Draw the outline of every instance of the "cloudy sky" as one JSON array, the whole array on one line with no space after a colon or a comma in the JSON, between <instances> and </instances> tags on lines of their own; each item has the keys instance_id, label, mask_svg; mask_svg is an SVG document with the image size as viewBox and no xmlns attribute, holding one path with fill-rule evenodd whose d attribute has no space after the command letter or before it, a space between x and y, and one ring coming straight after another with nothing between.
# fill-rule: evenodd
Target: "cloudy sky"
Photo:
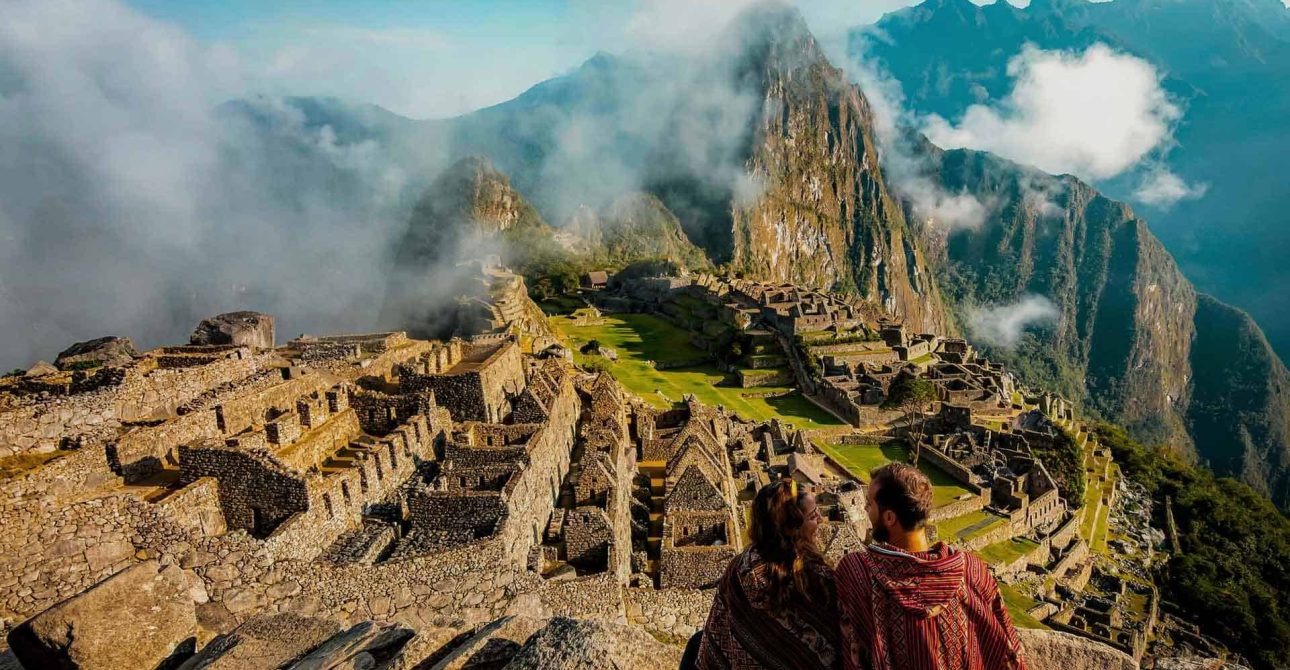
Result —
<instances>
[{"instance_id":1,"label":"cloudy sky","mask_svg":"<svg viewBox=\"0 0 1290 670\"><path fill-rule=\"evenodd\" d=\"M673 46L704 37L700 32L750 4L750 0L695 2L688 0L638 0L607 2L596 0L386 0L378 3L353 0L222 0L218 2L176 2L172 0L129 0L129 4L146 15L175 24L207 47L224 51L255 74L257 88L269 93L333 96L374 103L412 118L447 117L507 100L538 82L574 68L597 51ZM909 0L818 0L798 3L815 33L825 40L851 26L872 22L886 12L913 3Z\"/></svg>"}]
</instances>

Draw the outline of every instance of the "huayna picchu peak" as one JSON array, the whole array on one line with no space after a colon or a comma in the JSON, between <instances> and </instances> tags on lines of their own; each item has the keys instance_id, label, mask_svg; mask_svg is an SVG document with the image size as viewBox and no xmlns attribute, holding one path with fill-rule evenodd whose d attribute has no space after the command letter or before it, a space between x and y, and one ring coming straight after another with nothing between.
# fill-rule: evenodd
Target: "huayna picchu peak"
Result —
<instances>
[{"instance_id":1,"label":"huayna picchu peak","mask_svg":"<svg viewBox=\"0 0 1290 670\"><path fill-rule=\"evenodd\" d=\"M1266 224L1223 232L1196 218L1233 199L1232 220L1246 222L1290 196L1255 158L1287 137L1282 77L1290 66L1290 9L1271 0L990 3L931 0L859 21L801 2L691 3L484 13L469 3L371 11L361 22L340 2L332 22L282 33L289 13L259 15L257 49L176 7L164 21L119 0L96 0L102 25L23 0L0 38L0 241L0 326L11 371L0 378L0 668L456 669L970 667L1277 670L1290 655L1290 373L1277 352L1281 323L1264 333L1252 283L1213 261L1281 239ZM1288 279L1257 257L1257 280L1280 292ZM477 41L506 34L506 57ZM1231 175L1202 170L1205 151ZM1124 143L1154 142L1126 159Z\"/></svg>"}]
</instances>

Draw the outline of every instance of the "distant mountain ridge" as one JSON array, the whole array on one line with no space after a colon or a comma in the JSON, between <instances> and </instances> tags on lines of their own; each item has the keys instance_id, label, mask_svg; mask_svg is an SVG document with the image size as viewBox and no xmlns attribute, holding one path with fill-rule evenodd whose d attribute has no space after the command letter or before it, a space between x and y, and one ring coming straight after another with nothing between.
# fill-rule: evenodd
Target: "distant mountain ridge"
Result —
<instances>
[{"instance_id":1,"label":"distant mountain ridge","mask_svg":"<svg viewBox=\"0 0 1290 670\"><path fill-rule=\"evenodd\" d=\"M1218 473L1242 476L1284 509L1290 506L1290 415L1284 366L1247 315L1197 292L1134 211L1073 178L1051 176L978 152L921 149L932 182L948 192L978 195L992 207L980 230L953 232L912 216L880 165L873 112L863 93L826 60L797 12L763 5L745 16L711 61L696 65L694 86L678 88L671 71L655 72L654 63L600 54L570 74L538 85L514 100L457 119L419 123L398 142L451 156L486 155L511 188L548 221L566 222L581 206L599 212L629 192L649 192L714 262L753 276L832 288L877 301L917 328L944 333L962 332L968 309L983 303L1006 303L1032 292L1052 297L1062 315L1056 327L1033 330L1015 351L996 351L1031 383L1053 384L1101 415L1125 423L1146 440L1167 440L1207 461ZM1026 196L1039 184L1051 195L1047 207ZM677 154L715 133L699 157Z\"/></svg>"},{"instance_id":2,"label":"distant mountain ridge","mask_svg":"<svg viewBox=\"0 0 1290 670\"><path fill-rule=\"evenodd\" d=\"M1290 10L1279 0L1118 0L1092 3L1085 0L1036 0L1023 9L1002 1L980 7L967 0L928 0L916 6L889 13L873 26L852 31L849 52L881 67L901 83L906 105L914 112L956 120L971 104L997 102L1006 96L1014 83L1006 72L1008 61L1028 43L1044 50L1082 51L1097 42L1152 62L1164 77L1163 86L1184 111L1167 164L1189 183L1208 186L1205 197L1182 201L1167 209L1146 207L1153 229L1196 285L1252 312L1267 330L1275 348L1290 355L1290 294L1279 289L1289 276L1277 250L1290 246L1284 173L1277 168L1290 148ZM1101 184L1114 197L1129 198L1142 177L1131 173Z\"/></svg>"}]
</instances>

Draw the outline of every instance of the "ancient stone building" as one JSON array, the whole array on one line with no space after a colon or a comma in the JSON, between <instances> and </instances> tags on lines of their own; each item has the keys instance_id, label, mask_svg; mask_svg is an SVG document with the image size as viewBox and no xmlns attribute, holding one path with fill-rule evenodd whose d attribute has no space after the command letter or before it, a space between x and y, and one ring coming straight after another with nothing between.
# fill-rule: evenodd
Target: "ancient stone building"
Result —
<instances>
[{"instance_id":1,"label":"ancient stone building","mask_svg":"<svg viewBox=\"0 0 1290 670\"><path fill-rule=\"evenodd\" d=\"M511 401L525 389L525 371L518 344L510 339L475 342L456 340L425 354L399 372L401 383L409 389L423 389L432 391L441 405L449 410L455 421L501 422L510 419Z\"/></svg>"}]
</instances>

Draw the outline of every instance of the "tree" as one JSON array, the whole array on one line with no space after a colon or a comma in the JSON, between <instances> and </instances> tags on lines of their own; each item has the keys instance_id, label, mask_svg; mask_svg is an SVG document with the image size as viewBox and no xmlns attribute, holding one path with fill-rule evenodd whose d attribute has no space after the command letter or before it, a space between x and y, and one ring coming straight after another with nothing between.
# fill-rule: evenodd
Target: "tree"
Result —
<instances>
[{"instance_id":1,"label":"tree","mask_svg":"<svg viewBox=\"0 0 1290 670\"><path fill-rule=\"evenodd\" d=\"M937 400L936 389L928 380L912 376L902 376L892 384L885 406L899 409L905 421L907 440L911 443L912 463L917 465L921 455L922 440L924 436L927 414L932 404Z\"/></svg>"}]
</instances>

